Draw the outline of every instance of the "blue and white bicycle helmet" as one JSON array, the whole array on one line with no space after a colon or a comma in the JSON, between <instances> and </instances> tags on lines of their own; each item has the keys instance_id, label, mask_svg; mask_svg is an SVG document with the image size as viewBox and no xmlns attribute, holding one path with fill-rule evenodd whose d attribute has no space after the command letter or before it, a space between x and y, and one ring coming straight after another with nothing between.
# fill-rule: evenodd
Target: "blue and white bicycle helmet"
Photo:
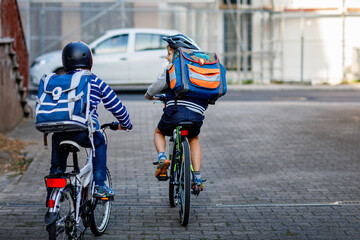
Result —
<instances>
[{"instance_id":1,"label":"blue and white bicycle helmet","mask_svg":"<svg viewBox=\"0 0 360 240\"><path fill-rule=\"evenodd\" d=\"M200 50L200 47L190 38L182 34L175 34L177 35L173 35L166 37L161 38L169 44L171 48L176 49L180 47L189 49Z\"/></svg>"}]
</instances>

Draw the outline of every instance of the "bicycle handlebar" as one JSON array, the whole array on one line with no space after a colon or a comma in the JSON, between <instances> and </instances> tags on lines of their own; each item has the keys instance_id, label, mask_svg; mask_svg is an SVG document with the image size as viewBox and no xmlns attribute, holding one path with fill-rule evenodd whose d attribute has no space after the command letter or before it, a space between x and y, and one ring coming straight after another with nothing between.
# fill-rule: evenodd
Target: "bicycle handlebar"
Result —
<instances>
[{"instance_id":1,"label":"bicycle handlebar","mask_svg":"<svg viewBox=\"0 0 360 240\"><path fill-rule=\"evenodd\" d=\"M156 98L159 98L157 99L163 102L167 101L166 100L166 95L165 94L161 94L159 95L155 95Z\"/></svg>"},{"instance_id":2,"label":"bicycle handlebar","mask_svg":"<svg viewBox=\"0 0 360 240\"><path fill-rule=\"evenodd\" d=\"M110 123L106 123L102 125L101 124L101 129L103 129L110 128L110 129L115 131L119 129L118 127L119 123L117 122L112 122Z\"/></svg>"},{"instance_id":3,"label":"bicycle handlebar","mask_svg":"<svg viewBox=\"0 0 360 240\"><path fill-rule=\"evenodd\" d=\"M119 130L119 122L115 122L115 121L110 123L106 123L102 125L101 124L101 129L105 129L109 128L114 131ZM132 124L131 127L127 129L125 129L123 130L130 131L132 128Z\"/></svg>"}]
</instances>

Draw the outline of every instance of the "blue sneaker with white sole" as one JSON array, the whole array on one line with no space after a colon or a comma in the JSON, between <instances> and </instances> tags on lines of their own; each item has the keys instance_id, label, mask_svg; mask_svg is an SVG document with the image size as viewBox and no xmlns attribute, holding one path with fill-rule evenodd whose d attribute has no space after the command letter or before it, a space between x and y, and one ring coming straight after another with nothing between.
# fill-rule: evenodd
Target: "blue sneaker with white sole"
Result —
<instances>
[{"instance_id":1,"label":"blue sneaker with white sole","mask_svg":"<svg viewBox=\"0 0 360 240\"><path fill-rule=\"evenodd\" d=\"M110 188L107 186L100 186L96 185L95 188L93 196L95 198L100 198L113 197L115 196L115 192Z\"/></svg>"}]
</instances>

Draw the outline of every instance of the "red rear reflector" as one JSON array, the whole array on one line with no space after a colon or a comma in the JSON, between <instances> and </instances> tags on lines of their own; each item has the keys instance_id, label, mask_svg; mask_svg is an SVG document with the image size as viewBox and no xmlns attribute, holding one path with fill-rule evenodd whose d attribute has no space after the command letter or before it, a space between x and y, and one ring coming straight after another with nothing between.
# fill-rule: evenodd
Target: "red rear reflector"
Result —
<instances>
[{"instance_id":1,"label":"red rear reflector","mask_svg":"<svg viewBox=\"0 0 360 240\"><path fill-rule=\"evenodd\" d=\"M48 201L48 206L49 208L53 208L55 205L55 201L51 199L49 200Z\"/></svg>"},{"instance_id":2,"label":"red rear reflector","mask_svg":"<svg viewBox=\"0 0 360 240\"><path fill-rule=\"evenodd\" d=\"M187 136L188 134L188 130L181 130L181 136Z\"/></svg>"},{"instance_id":3,"label":"red rear reflector","mask_svg":"<svg viewBox=\"0 0 360 240\"><path fill-rule=\"evenodd\" d=\"M48 178L47 177L46 182L47 187L60 188L62 188L66 186L66 179L64 178Z\"/></svg>"}]
</instances>

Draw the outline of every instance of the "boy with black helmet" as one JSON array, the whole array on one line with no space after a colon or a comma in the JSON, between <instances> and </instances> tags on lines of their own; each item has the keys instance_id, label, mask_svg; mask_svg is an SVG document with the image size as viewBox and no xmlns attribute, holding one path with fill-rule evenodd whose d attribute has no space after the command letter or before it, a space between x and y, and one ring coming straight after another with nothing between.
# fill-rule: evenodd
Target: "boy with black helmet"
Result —
<instances>
[{"instance_id":1,"label":"boy with black helmet","mask_svg":"<svg viewBox=\"0 0 360 240\"><path fill-rule=\"evenodd\" d=\"M165 152L165 144L166 146L165 136L171 136L178 122L183 121L190 121L194 123L193 127L189 129L188 136L191 152L191 158L195 176L194 181L199 191L203 191L203 183L200 172L201 164L201 148L199 138L200 129L203 123L204 117L204 113L208 106L208 101L203 99L198 99L187 97L183 97L177 101L176 111L174 111L175 101L175 94L170 90L166 81L166 77L168 66L162 73L152 85L147 90L144 97L149 100L153 100L157 99L155 95L167 89L166 98L166 107L162 116L154 133L154 141L155 147L158 153L158 163L155 175L157 178L162 174L166 173L167 169L170 164ZM166 57L170 65L172 63L174 51L180 47L189 49L200 50L199 46L190 38L182 34L178 34L162 38L168 43L167 49L168 53Z\"/></svg>"},{"instance_id":2,"label":"boy with black helmet","mask_svg":"<svg viewBox=\"0 0 360 240\"><path fill-rule=\"evenodd\" d=\"M62 60L65 72L68 74L72 75L80 71L86 71L91 78L90 97L90 113L92 113L91 119L95 126L96 131L93 134L93 138L95 150L95 156L93 159L93 172L95 184L95 188L94 197L98 198L105 197L111 197L115 195L114 191L105 185L106 175L107 146L103 134L99 131L98 114L96 110L99 103L103 102L105 108L113 114L118 121L118 130L131 130L132 126L129 115L125 107L111 88L99 78L90 72L93 63L91 50L84 42L72 42L64 47L62 54ZM64 172L66 167L66 161L68 153L61 150L59 146L63 140L73 140L83 147L91 147L89 136L87 131L78 131L76 132L64 132L54 133L52 137L52 152L50 174L60 174Z\"/></svg>"}]
</instances>

